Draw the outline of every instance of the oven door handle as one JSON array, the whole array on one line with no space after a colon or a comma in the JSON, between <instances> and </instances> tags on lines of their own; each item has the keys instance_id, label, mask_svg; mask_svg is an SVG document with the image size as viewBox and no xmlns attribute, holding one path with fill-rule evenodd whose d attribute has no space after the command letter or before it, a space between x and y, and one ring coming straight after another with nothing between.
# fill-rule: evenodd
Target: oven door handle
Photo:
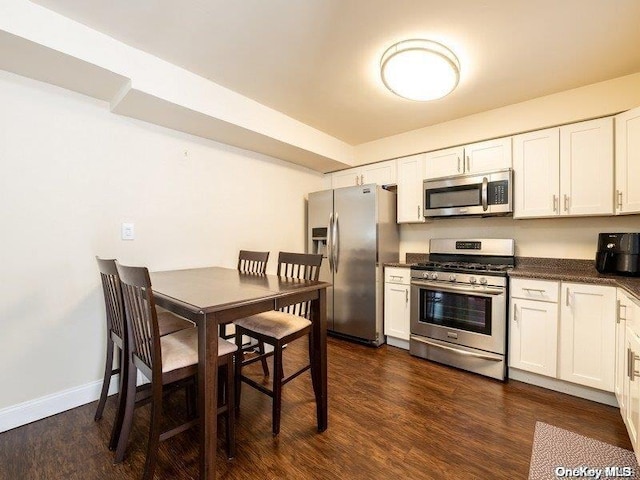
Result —
<instances>
[{"instance_id":1,"label":"oven door handle","mask_svg":"<svg viewBox=\"0 0 640 480\"><path fill-rule=\"evenodd\" d=\"M505 293L505 289L499 288L485 287L481 292L465 287L458 287L447 285L448 286L443 286L429 282L417 281L412 281L411 284L418 287L430 287L434 290L453 293L465 293L476 296L485 297L493 297Z\"/></svg>"},{"instance_id":2,"label":"oven door handle","mask_svg":"<svg viewBox=\"0 0 640 480\"><path fill-rule=\"evenodd\" d=\"M431 346L454 352L455 353L465 356L473 357L498 362L503 360L503 357L499 356L495 356L487 354L481 354L458 349L431 342L422 338L412 335L410 338L415 341Z\"/></svg>"}]
</instances>

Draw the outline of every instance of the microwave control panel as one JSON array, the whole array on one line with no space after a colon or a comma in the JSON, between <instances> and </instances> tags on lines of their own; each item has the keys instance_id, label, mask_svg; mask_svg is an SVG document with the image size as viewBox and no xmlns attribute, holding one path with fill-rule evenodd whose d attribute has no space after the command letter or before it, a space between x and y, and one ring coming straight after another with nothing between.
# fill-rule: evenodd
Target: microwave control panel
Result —
<instances>
[{"instance_id":1,"label":"microwave control panel","mask_svg":"<svg viewBox=\"0 0 640 480\"><path fill-rule=\"evenodd\" d=\"M502 205L508 203L508 180L502 180L498 181L489 182L487 187L488 189L488 205Z\"/></svg>"}]
</instances>

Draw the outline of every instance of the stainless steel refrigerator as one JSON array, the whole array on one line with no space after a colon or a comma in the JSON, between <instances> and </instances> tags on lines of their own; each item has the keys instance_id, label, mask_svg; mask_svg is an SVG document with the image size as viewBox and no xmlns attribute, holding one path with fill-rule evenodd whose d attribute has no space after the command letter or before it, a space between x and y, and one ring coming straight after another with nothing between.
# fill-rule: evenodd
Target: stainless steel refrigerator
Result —
<instances>
[{"instance_id":1,"label":"stainless steel refrigerator","mask_svg":"<svg viewBox=\"0 0 640 480\"><path fill-rule=\"evenodd\" d=\"M332 283L327 293L328 332L378 346L384 342L383 323L383 263L399 261L399 238L396 220L396 194L373 184L369 184L310 193L308 203L308 253L323 253L324 258L321 268L320 279Z\"/></svg>"}]
</instances>

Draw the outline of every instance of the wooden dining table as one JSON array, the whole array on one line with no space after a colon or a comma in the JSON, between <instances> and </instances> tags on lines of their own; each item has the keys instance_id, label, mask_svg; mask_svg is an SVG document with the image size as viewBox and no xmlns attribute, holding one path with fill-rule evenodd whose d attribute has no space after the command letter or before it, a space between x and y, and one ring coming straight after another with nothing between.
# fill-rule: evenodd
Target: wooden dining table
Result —
<instances>
[{"instance_id":1,"label":"wooden dining table","mask_svg":"<svg viewBox=\"0 0 640 480\"><path fill-rule=\"evenodd\" d=\"M200 479L213 480L216 476L217 405L218 343L218 325L251 315L306 301L311 301L312 340L312 356L311 361L313 388L315 394L318 432L326 431L328 424L326 316L326 289L330 284L320 281L287 278L271 275L242 273L235 269L215 267L153 272L150 275L156 304L195 322L198 330L198 383L199 413L201 417L199 467Z\"/></svg>"}]
</instances>

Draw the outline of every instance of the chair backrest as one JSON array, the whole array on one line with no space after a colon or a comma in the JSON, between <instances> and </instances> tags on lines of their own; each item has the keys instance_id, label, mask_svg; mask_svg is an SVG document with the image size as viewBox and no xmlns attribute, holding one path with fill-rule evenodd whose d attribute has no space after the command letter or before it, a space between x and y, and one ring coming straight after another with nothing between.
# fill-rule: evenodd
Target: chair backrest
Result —
<instances>
[{"instance_id":1,"label":"chair backrest","mask_svg":"<svg viewBox=\"0 0 640 480\"><path fill-rule=\"evenodd\" d=\"M129 345L135 361L135 357L147 367L148 371L143 368L140 369L146 376L154 381L150 376L161 376L162 367L161 362L160 337L158 324L150 277L147 268L126 266L119 264L116 260L116 264L122 287L127 322L126 322Z\"/></svg>"},{"instance_id":2,"label":"chair backrest","mask_svg":"<svg viewBox=\"0 0 640 480\"><path fill-rule=\"evenodd\" d=\"M277 272L278 276L293 279L319 280L320 268L323 258L321 254L303 254L287 252L279 252L278 267ZM311 302L305 302L287 306L280 309L282 311L303 317L309 319L311 311Z\"/></svg>"},{"instance_id":3,"label":"chair backrest","mask_svg":"<svg viewBox=\"0 0 640 480\"><path fill-rule=\"evenodd\" d=\"M237 269L241 272L246 273L265 274L267 263L270 252L263 252L240 250L238 260L238 264Z\"/></svg>"},{"instance_id":4,"label":"chair backrest","mask_svg":"<svg viewBox=\"0 0 640 480\"><path fill-rule=\"evenodd\" d=\"M108 335L112 332L124 342L126 333L125 330L124 308L122 292L119 275L116 266L116 261L113 259L101 259L96 257L101 278L105 304Z\"/></svg>"},{"instance_id":5,"label":"chair backrest","mask_svg":"<svg viewBox=\"0 0 640 480\"><path fill-rule=\"evenodd\" d=\"M321 254L305 254L285 252L280 252L279 254L277 275L282 277L291 278L313 280L318 280L319 276L321 263L323 258Z\"/></svg>"}]
</instances>

